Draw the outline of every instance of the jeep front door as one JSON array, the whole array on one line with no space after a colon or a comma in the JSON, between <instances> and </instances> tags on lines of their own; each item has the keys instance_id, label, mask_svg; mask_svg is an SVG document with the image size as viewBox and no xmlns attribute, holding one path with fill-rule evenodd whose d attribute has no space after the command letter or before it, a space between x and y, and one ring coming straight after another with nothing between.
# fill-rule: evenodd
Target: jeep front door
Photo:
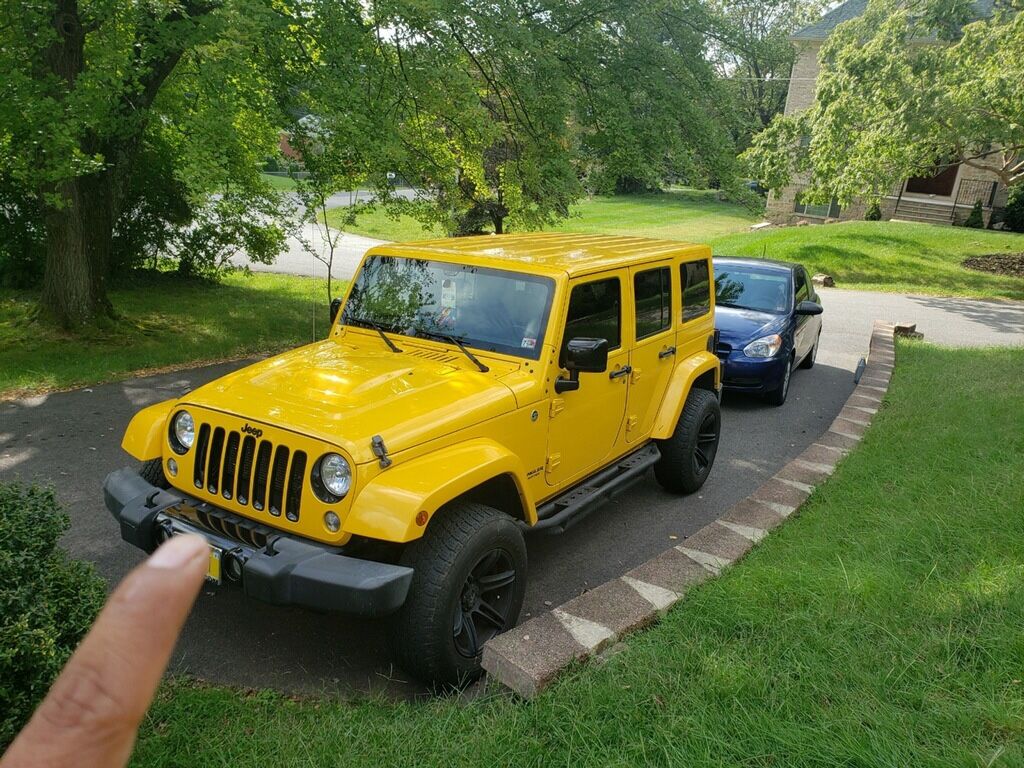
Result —
<instances>
[{"instance_id":1,"label":"jeep front door","mask_svg":"<svg viewBox=\"0 0 1024 768\"><path fill-rule=\"evenodd\" d=\"M568 341L573 338L605 338L608 343L608 368L603 372L579 373L579 389L558 393L552 392L545 477L548 485L555 486L571 483L610 460L619 444L629 385L629 355L624 343L623 324L623 286L629 272L618 270L571 282L568 306L563 317L563 332L560 344L560 359L552 367L551 382L560 377L569 379L569 373L562 366Z\"/></svg>"}]
</instances>

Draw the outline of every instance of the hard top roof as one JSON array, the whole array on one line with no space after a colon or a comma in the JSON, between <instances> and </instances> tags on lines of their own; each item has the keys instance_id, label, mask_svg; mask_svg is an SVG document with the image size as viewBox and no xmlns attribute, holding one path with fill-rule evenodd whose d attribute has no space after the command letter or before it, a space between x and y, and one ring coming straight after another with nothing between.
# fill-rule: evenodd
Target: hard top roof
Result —
<instances>
[{"instance_id":1,"label":"hard top roof","mask_svg":"<svg viewBox=\"0 0 1024 768\"><path fill-rule=\"evenodd\" d=\"M573 275L627 266L686 253L693 253L698 256L707 254L707 246L675 241L633 237L550 233L472 236L405 243L391 243L374 247L373 253L420 258L437 258L448 261L455 259L496 267L518 268L524 271L563 272Z\"/></svg>"}]
</instances>

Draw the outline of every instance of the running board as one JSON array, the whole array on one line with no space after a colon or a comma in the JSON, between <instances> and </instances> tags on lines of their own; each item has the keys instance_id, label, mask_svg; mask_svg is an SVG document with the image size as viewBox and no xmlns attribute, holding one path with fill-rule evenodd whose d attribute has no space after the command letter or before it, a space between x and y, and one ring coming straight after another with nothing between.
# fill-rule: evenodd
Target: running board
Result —
<instances>
[{"instance_id":1,"label":"running board","mask_svg":"<svg viewBox=\"0 0 1024 768\"><path fill-rule=\"evenodd\" d=\"M528 531L545 531L552 534L562 533L613 496L641 478L645 471L660 459L660 451L654 443L649 443L642 448L624 457L560 495L538 506L538 522L533 526L526 527Z\"/></svg>"}]
</instances>

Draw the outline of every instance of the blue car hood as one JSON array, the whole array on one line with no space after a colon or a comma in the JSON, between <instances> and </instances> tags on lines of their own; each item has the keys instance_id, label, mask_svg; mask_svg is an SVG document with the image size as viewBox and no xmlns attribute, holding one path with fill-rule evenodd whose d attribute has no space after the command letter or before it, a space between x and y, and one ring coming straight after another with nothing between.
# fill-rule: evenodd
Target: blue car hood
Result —
<instances>
[{"instance_id":1,"label":"blue car hood","mask_svg":"<svg viewBox=\"0 0 1024 768\"><path fill-rule=\"evenodd\" d=\"M787 316L749 310L733 308L717 305L715 311L715 326L719 331L721 340L728 343L735 348L762 336L774 333L780 333L785 326Z\"/></svg>"}]
</instances>

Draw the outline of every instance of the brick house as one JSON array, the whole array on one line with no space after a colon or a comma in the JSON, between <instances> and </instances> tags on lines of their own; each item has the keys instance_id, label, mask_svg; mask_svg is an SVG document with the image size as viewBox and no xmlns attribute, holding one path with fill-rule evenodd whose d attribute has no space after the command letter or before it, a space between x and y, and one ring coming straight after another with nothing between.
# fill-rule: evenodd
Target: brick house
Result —
<instances>
[{"instance_id":1,"label":"brick house","mask_svg":"<svg viewBox=\"0 0 1024 768\"><path fill-rule=\"evenodd\" d=\"M908 178L897 184L880 202L882 218L920 221L939 224L963 223L977 200L982 201L984 220L987 227L994 211L998 214L1006 204L1007 190L995 171L956 163L937 167L932 175ZM793 34L790 39L796 47L797 55L792 71L785 110L786 115L802 111L811 106L815 98L816 81L819 70L818 52L829 33L842 22L858 17L867 9L867 0L848 0L827 13L817 22ZM860 199L847 206L841 207L834 201L829 205L803 205L799 195L806 185L806 176L797 175L790 186L769 195L765 216L778 223L793 223L800 220L814 221L863 219L867 204Z\"/></svg>"}]
</instances>

